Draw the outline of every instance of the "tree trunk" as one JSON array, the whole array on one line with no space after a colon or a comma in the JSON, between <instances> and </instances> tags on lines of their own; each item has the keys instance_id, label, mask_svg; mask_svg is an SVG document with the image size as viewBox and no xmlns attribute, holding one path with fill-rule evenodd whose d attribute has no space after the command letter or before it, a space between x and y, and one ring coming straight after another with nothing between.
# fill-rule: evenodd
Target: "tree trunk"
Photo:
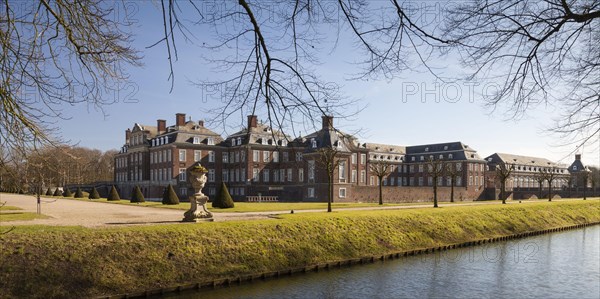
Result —
<instances>
[{"instance_id":1,"label":"tree trunk","mask_svg":"<svg viewBox=\"0 0 600 299\"><path fill-rule=\"evenodd\" d=\"M328 177L328 188L329 186L328 195L328 203L327 212L332 212L332 207L331 207L333 196L333 178L330 174Z\"/></svg>"},{"instance_id":2,"label":"tree trunk","mask_svg":"<svg viewBox=\"0 0 600 299\"><path fill-rule=\"evenodd\" d=\"M437 208L438 207L437 192L437 178L435 178L433 187L434 195L434 208Z\"/></svg>"},{"instance_id":3,"label":"tree trunk","mask_svg":"<svg viewBox=\"0 0 600 299\"><path fill-rule=\"evenodd\" d=\"M501 181L501 194L502 204L506 204L505 193L505 179Z\"/></svg>"},{"instance_id":4,"label":"tree trunk","mask_svg":"<svg viewBox=\"0 0 600 299\"><path fill-rule=\"evenodd\" d=\"M379 205L383 205L382 190L382 180L383 176L382 178L381 176L377 178L379 178Z\"/></svg>"},{"instance_id":5,"label":"tree trunk","mask_svg":"<svg viewBox=\"0 0 600 299\"><path fill-rule=\"evenodd\" d=\"M450 202L454 202L454 180L452 180L451 183L451 187Z\"/></svg>"},{"instance_id":6,"label":"tree trunk","mask_svg":"<svg viewBox=\"0 0 600 299\"><path fill-rule=\"evenodd\" d=\"M552 181L549 181L549 188L548 186L549 190L548 201L552 201Z\"/></svg>"}]
</instances>

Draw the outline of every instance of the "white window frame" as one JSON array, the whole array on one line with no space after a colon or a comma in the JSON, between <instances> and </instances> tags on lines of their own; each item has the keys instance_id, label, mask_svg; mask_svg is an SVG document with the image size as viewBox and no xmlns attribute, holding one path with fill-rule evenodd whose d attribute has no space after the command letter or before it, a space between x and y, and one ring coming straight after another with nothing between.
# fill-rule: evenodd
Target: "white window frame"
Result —
<instances>
[{"instance_id":1,"label":"white window frame","mask_svg":"<svg viewBox=\"0 0 600 299\"><path fill-rule=\"evenodd\" d=\"M182 182L186 182L187 180L187 176L186 169L184 168L180 168L179 171L179 181Z\"/></svg>"},{"instance_id":2,"label":"white window frame","mask_svg":"<svg viewBox=\"0 0 600 299\"><path fill-rule=\"evenodd\" d=\"M179 162L186 162L186 150L184 149L180 149L179 152Z\"/></svg>"},{"instance_id":3,"label":"white window frame","mask_svg":"<svg viewBox=\"0 0 600 299\"><path fill-rule=\"evenodd\" d=\"M346 198L347 194L346 193L346 188L339 188L338 195L339 198Z\"/></svg>"}]
</instances>

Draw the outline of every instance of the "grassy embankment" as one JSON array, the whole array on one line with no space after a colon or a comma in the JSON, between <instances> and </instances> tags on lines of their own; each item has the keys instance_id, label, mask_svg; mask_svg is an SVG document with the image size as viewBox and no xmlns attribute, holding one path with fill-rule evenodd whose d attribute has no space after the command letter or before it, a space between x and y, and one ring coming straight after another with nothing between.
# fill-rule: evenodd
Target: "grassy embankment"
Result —
<instances>
[{"instance_id":1,"label":"grassy embankment","mask_svg":"<svg viewBox=\"0 0 600 299\"><path fill-rule=\"evenodd\" d=\"M173 225L127 227L104 229L90 229L78 227L48 227L40 226L20 227L8 234L0 236L0 289L4 297L83 297L140 291L180 284L294 268L309 265L415 249L433 247L524 232L600 221L600 202L596 200L583 201L545 202L523 204L469 206L434 209L416 209L385 211L352 211L328 213L287 214L276 220L244 221Z\"/></svg>"}]
</instances>

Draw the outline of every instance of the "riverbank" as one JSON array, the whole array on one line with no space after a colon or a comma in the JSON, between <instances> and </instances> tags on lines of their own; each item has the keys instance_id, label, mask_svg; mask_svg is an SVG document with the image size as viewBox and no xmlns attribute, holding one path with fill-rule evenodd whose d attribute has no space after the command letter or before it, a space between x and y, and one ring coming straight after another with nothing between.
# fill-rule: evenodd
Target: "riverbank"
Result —
<instances>
[{"instance_id":1,"label":"riverbank","mask_svg":"<svg viewBox=\"0 0 600 299\"><path fill-rule=\"evenodd\" d=\"M546 202L523 204L452 207L433 209L379 211L356 211L308 214L286 214L270 220L112 228L106 229L90 229L78 227L47 227L39 226L21 227L0 237L0 289L5 297L89 297L125 293L132 293L177 285L244 276L260 273L280 271L325 263L454 244L600 221L600 202L596 200L582 201Z\"/></svg>"}]
</instances>

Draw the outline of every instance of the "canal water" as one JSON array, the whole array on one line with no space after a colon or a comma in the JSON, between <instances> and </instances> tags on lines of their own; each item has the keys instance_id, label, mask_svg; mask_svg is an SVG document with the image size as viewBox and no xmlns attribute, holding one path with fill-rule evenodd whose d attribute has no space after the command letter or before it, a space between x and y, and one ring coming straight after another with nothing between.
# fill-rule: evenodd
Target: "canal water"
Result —
<instances>
[{"instance_id":1,"label":"canal water","mask_svg":"<svg viewBox=\"0 0 600 299\"><path fill-rule=\"evenodd\" d=\"M527 238L435 253L346 268L327 270L316 273L300 274L284 278L257 282L213 290L205 290L169 296L169 298L369 298L600 298L600 224L590 227Z\"/></svg>"}]
</instances>

